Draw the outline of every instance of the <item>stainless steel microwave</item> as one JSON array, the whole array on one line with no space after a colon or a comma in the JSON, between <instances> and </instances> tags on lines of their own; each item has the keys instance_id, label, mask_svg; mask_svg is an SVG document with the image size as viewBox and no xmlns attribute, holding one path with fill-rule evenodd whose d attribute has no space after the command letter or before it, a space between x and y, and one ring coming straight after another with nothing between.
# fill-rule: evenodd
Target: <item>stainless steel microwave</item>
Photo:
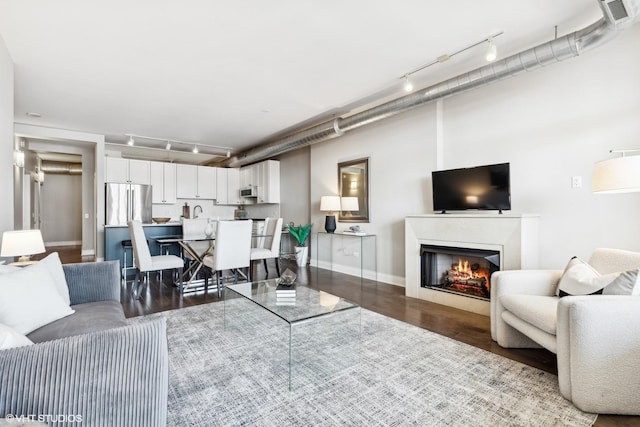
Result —
<instances>
[{"instance_id":1,"label":"stainless steel microwave","mask_svg":"<svg viewBox=\"0 0 640 427\"><path fill-rule=\"evenodd\" d=\"M255 186L250 186L239 190L241 191L240 192L240 196L245 197L257 197L257 187Z\"/></svg>"}]
</instances>

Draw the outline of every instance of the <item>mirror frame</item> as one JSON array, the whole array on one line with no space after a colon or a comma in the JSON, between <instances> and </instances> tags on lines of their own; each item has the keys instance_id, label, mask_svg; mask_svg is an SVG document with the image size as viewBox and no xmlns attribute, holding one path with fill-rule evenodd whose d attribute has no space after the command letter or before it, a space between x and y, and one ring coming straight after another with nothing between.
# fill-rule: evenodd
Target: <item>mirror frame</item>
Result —
<instances>
[{"instance_id":1,"label":"mirror frame","mask_svg":"<svg viewBox=\"0 0 640 427\"><path fill-rule=\"evenodd\" d=\"M369 206L369 191L370 187L369 176L369 158L357 159L338 163L338 192L341 197L353 196L353 194L343 194L343 174L349 173L351 169L357 166L362 170L363 177L359 181L363 183L362 188L357 190L357 194L360 210L356 212L347 212L339 211L338 222L364 222L368 223L370 221Z\"/></svg>"}]
</instances>

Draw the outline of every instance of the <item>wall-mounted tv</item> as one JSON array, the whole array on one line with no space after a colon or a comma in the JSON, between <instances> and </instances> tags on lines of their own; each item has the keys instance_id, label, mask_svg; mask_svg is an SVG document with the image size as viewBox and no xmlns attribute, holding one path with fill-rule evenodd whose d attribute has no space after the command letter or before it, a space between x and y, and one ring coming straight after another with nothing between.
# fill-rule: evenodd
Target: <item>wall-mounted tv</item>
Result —
<instances>
[{"instance_id":1,"label":"wall-mounted tv","mask_svg":"<svg viewBox=\"0 0 640 427\"><path fill-rule=\"evenodd\" d=\"M433 197L433 209L440 212L466 210L511 210L510 185L510 163L503 163L466 168L445 170L432 172Z\"/></svg>"}]
</instances>

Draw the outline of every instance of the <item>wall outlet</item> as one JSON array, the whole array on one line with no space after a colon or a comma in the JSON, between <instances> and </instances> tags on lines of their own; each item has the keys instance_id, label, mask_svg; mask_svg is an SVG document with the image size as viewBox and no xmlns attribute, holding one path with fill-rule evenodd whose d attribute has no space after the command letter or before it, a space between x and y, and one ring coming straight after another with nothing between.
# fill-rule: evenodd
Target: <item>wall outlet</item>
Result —
<instances>
[{"instance_id":1,"label":"wall outlet","mask_svg":"<svg viewBox=\"0 0 640 427\"><path fill-rule=\"evenodd\" d=\"M572 176L571 179L571 188L581 188L582 186L582 177L580 176Z\"/></svg>"}]
</instances>

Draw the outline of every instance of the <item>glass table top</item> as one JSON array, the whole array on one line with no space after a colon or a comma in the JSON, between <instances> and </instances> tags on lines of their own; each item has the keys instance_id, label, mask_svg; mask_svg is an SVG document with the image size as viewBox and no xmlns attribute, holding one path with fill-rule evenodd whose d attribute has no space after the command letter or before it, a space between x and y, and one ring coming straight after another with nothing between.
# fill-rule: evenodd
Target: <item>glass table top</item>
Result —
<instances>
[{"instance_id":1,"label":"glass table top","mask_svg":"<svg viewBox=\"0 0 640 427\"><path fill-rule=\"evenodd\" d=\"M295 301L279 299L275 296L278 278L268 280L228 285L224 288L255 303L286 321L292 323L357 307L357 304L325 292L309 288L304 285L297 284Z\"/></svg>"}]
</instances>

